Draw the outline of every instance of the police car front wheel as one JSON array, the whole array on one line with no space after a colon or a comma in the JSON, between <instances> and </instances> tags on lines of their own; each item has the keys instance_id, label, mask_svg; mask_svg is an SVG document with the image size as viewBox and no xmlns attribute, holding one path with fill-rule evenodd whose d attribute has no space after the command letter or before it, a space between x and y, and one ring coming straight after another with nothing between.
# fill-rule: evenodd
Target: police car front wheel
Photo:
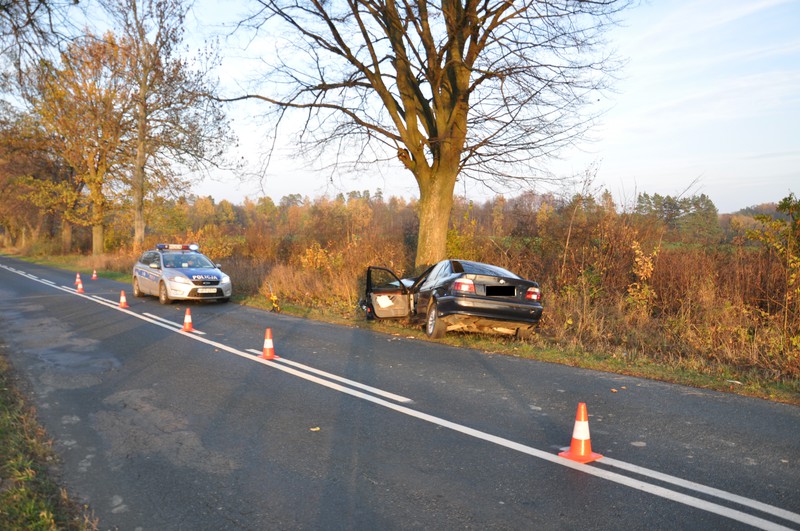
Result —
<instances>
[{"instance_id":1,"label":"police car front wheel","mask_svg":"<svg viewBox=\"0 0 800 531\"><path fill-rule=\"evenodd\" d=\"M159 285L159 303L166 305L172 302L169 297L166 284L162 282Z\"/></svg>"}]
</instances>

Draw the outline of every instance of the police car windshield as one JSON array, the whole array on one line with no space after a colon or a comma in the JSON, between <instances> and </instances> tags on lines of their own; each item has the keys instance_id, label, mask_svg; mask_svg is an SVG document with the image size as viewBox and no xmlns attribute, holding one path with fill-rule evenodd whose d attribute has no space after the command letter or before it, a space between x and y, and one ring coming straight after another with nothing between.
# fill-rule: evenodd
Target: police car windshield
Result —
<instances>
[{"instance_id":1,"label":"police car windshield","mask_svg":"<svg viewBox=\"0 0 800 531\"><path fill-rule=\"evenodd\" d=\"M208 258L201 254L192 252L182 253L184 252L177 252L171 253L165 252L163 255L164 268L210 268L214 269L216 267Z\"/></svg>"}]
</instances>

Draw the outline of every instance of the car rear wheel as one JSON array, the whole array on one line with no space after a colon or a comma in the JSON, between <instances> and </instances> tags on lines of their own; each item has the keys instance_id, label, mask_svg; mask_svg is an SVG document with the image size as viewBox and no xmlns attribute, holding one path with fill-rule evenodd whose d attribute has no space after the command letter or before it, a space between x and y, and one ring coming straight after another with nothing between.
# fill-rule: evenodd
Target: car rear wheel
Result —
<instances>
[{"instance_id":1,"label":"car rear wheel","mask_svg":"<svg viewBox=\"0 0 800 531\"><path fill-rule=\"evenodd\" d=\"M438 339L444 337L446 330L446 326L439 316L438 307L436 302L432 301L429 306L426 318L426 322L425 331L427 336L433 339Z\"/></svg>"},{"instance_id":2,"label":"car rear wheel","mask_svg":"<svg viewBox=\"0 0 800 531\"><path fill-rule=\"evenodd\" d=\"M134 278L133 283L133 293L134 297L142 297L145 295L144 294L141 290L137 278Z\"/></svg>"},{"instance_id":3,"label":"car rear wheel","mask_svg":"<svg viewBox=\"0 0 800 531\"><path fill-rule=\"evenodd\" d=\"M159 285L159 303L166 305L172 302L168 295L167 287L165 283L161 282Z\"/></svg>"}]
</instances>

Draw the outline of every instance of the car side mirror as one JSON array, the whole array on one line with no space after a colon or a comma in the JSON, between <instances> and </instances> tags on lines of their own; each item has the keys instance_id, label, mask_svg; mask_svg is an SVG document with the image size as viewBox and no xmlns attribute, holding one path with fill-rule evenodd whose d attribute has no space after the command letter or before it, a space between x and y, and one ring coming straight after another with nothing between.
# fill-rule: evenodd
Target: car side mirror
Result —
<instances>
[{"instance_id":1,"label":"car side mirror","mask_svg":"<svg viewBox=\"0 0 800 531\"><path fill-rule=\"evenodd\" d=\"M157 262L152 262L149 267L153 269L161 269L161 267L159 263Z\"/></svg>"}]
</instances>

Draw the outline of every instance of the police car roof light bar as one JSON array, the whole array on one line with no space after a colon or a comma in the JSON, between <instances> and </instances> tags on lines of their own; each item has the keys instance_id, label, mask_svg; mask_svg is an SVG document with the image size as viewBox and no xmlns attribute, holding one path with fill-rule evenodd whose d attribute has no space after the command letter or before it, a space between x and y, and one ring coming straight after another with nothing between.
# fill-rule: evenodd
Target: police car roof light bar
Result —
<instances>
[{"instance_id":1,"label":"police car roof light bar","mask_svg":"<svg viewBox=\"0 0 800 531\"><path fill-rule=\"evenodd\" d=\"M165 244L157 244L156 247L159 250L184 250L199 251L199 244Z\"/></svg>"}]
</instances>

